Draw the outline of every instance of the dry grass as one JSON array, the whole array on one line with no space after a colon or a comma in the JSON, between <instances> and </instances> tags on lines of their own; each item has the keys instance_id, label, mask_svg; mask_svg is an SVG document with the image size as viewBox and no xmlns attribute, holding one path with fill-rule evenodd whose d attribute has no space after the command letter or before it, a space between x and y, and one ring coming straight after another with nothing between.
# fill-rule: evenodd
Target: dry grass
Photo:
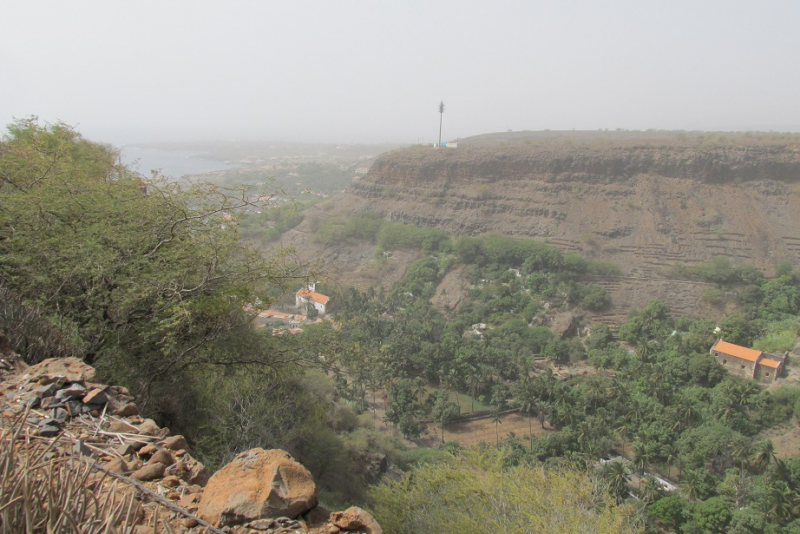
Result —
<instances>
[{"instance_id":1,"label":"dry grass","mask_svg":"<svg viewBox=\"0 0 800 534\"><path fill-rule=\"evenodd\" d=\"M92 491L93 485L90 479L94 473L91 464L76 457L58 457L54 455L57 439L47 443L39 440L25 431L24 418L28 415L23 413L9 424L7 420L0 432L0 534L37 533L51 533L112 534L132 531L140 507L131 493L125 495L116 491L106 491L104 495L97 495Z\"/></svg>"}]
</instances>

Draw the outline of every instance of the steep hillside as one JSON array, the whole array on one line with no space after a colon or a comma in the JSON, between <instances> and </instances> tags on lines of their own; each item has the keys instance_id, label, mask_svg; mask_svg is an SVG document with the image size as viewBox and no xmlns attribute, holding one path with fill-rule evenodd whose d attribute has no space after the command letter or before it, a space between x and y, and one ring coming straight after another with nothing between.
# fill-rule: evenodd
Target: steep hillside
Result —
<instances>
[{"instance_id":1,"label":"steep hillside","mask_svg":"<svg viewBox=\"0 0 800 534\"><path fill-rule=\"evenodd\" d=\"M692 264L721 255L736 264L749 263L771 274L777 261L800 259L800 152L798 140L773 136L741 136L723 139L704 137L631 139L629 135L610 139L529 139L519 137L492 144L484 137L459 141L458 149L437 150L423 146L394 151L379 158L365 177L353 183L352 188L311 212L302 226L284 239L302 249L301 255L348 256L345 246L331 245L322 251L305 232L331 217L367 209L385 214L386 219L442 228L454 234L480 235L493 232L537 239L586 256L614 261L622 266L624 276L603 282L617 305L608 318L615 318L655 297L668 301L676 312L688 315L723 313L700 300L701 285L670 279L669 267L678 262ZM373 259L366 250L331 269L331 274L346 283L357 283L361 267Z\"/></svg>"}]
</instances>

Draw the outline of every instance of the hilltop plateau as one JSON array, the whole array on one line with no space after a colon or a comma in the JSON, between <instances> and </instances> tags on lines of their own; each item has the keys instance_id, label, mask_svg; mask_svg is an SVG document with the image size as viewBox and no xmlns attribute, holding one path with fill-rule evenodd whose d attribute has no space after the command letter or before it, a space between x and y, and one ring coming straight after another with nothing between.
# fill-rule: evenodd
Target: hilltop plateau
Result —
<instances>
[{"instance_id":1,"label":"hilltop plateau","mask_svg":"<svg viewBox=\"0 0 800 534\"><path fill-rule=\"evenodd\" d=\"M458 140L457 148L435 149L424 145L396 150L380 156L365 177L355 180L347 191L311 208L302 224L285 235L282 242L293 244L302 258L326 258L331 277L346 285L388 285L402 273L410 255L395 255L378 266L370 247L364 244L321 243L313 237L315 230L348 215L369 210L389 220L443 229L452 235L483 235L493 233L539 240L587 257L619 263L622 274L599 282L610 292L614 306L605 315L609 321L623 317L631 307L641 307L654 297L668 302L675 313L691 316L720 315L731 310L723 304L702 300L703 283L677 279L673 274L675 264L693 265L712 258L727 257L733 265L750 264L771 276L779 261L796 261L800 254L800 235L796 223L800 216L800 141L796 136L771 134L691 134L663 132L522 132L482 136Z\"/></svg>"}]
</instances>

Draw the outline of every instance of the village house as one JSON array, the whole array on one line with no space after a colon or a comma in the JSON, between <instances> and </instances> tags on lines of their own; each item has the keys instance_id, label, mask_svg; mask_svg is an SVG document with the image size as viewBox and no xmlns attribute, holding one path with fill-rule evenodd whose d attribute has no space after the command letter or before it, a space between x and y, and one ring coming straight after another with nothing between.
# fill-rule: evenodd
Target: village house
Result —
<instances>
[{"instance_id":1,"label":"village house","mask_svg":"<svg viewBox=\"0 0 800 534\"><path fill-rule=\"evenodd\" d=\"M315 291L315 283L310 283L307 289L302 289L296 292L296 308L304 309L310 305L322 316L326 313L326 307L330 299L331 298Z\"/></svg>"},{"instance_id":2,"label":"village house","mask_svg":"<svg viewBox=\"0 0 800 534\"><path fill-rule=\"evenodd\" d=\"M710 353L732 374L745 378L754 379L764 382L771 382L776 380L783 371L786 355L781 356L770 354L765 354L761 351L741 346L719 339L711 349Z\"/></svg>"}]
</instances>

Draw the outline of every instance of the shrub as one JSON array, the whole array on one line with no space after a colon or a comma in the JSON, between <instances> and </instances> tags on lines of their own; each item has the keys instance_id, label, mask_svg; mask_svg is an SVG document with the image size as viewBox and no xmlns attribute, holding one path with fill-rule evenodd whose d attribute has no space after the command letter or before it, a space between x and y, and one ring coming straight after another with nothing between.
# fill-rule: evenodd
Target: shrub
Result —
<instances>
[{"instance_id":1,"label":"shrub","mask_svg":"<svg viewBox=\"0 0 800 534\"><path fill-rule=\"evenodd\" d=\"M620 506L607 494L597 490L585 474L565 469L545 470L542 466L525 464L506 466L505 453L472 449L448 455L445 460L417 466L401 480L387 480L370 491L375 517L387 533L428 532L466 534L492 532L523 532L556 533L572 532L621 533L635 532L632 508Z\"/></svg>"}]
</instances>

